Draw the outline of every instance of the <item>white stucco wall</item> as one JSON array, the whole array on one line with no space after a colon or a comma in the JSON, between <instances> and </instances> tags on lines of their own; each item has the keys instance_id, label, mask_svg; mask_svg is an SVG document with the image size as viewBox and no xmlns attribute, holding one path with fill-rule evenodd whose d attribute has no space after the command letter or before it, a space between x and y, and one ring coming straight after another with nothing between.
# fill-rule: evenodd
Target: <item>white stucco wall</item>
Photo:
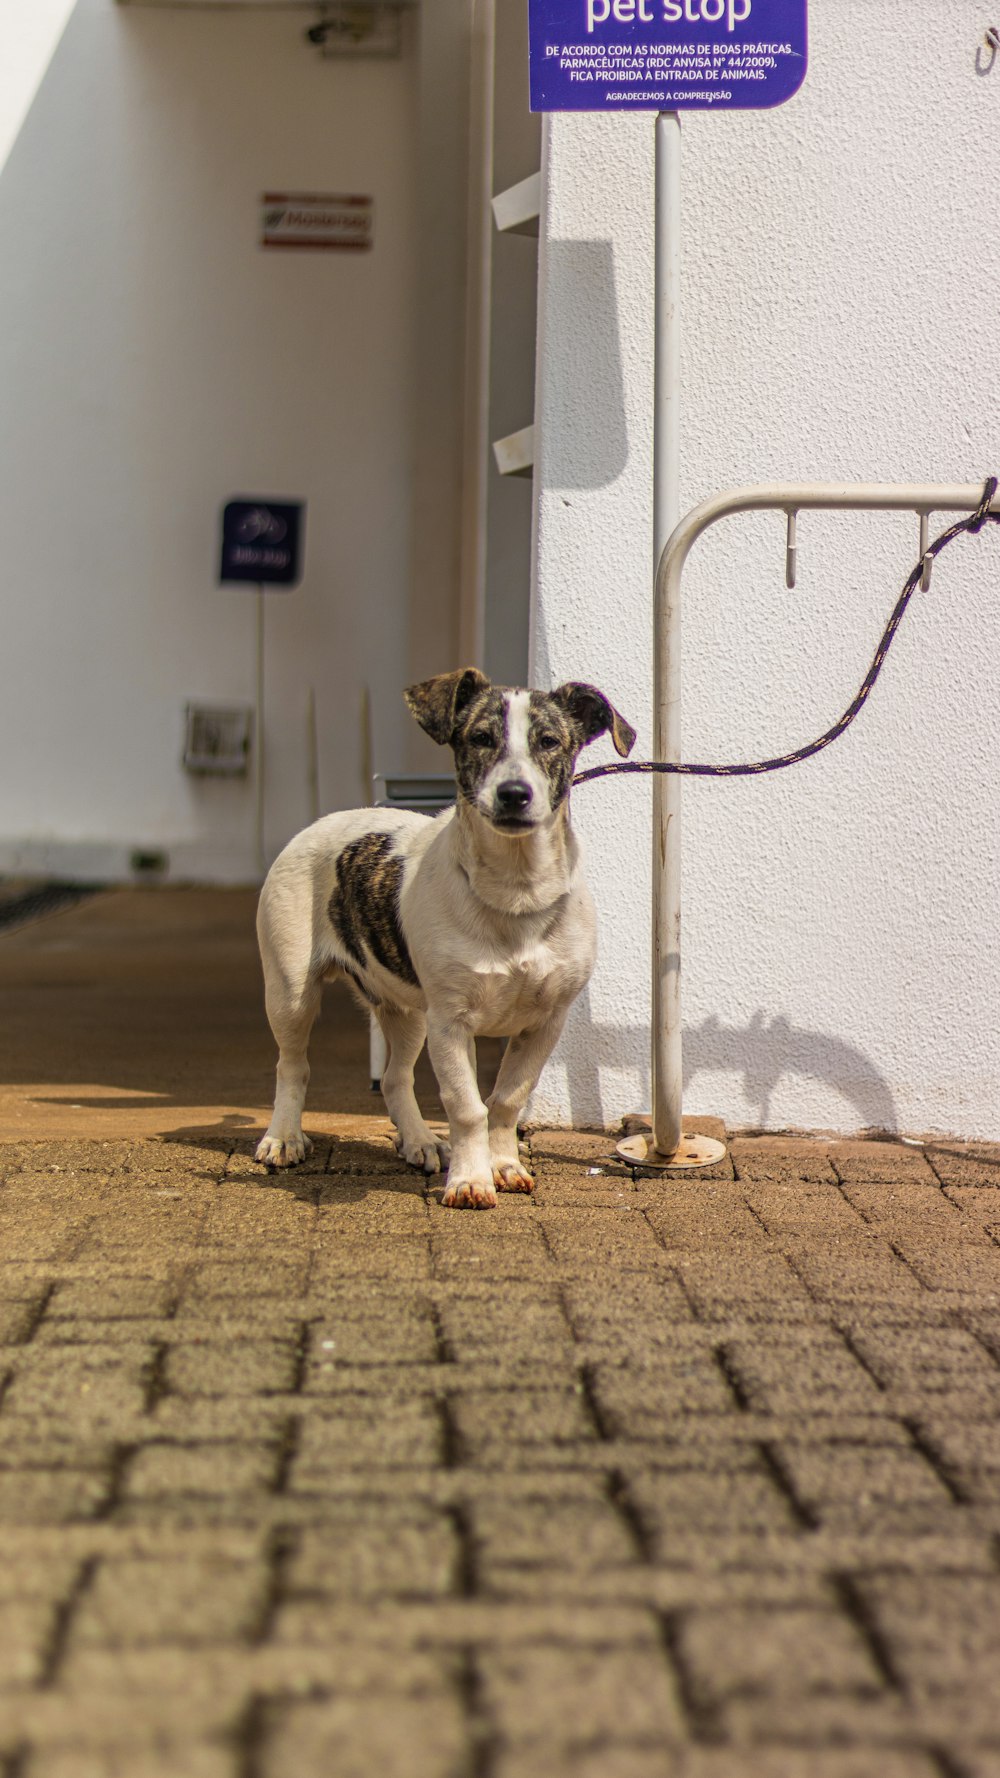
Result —
<instances>
[{"instance_id":1,"label":"white stucco wall","mask_svg":"<svg viewBox=\"0 0 1000 1778\"><path fill-rule=\"evenodd\" d=\"M402 703L417 588L412 563L414 361L437 362L414 325L419 207L416 37L400 61L325 61L304 41L305 11L149 9L78 0L0 171L0 533L3 537L5 694L0 702L0 870L53 869L100 877L126 873L132 848L165 849L173 876L245 880L255 873L253 783L194 780L180 769L185 701L253 702L255 594L216 583L219 507L228 496L258 493L307 499L306 578L300 590L267 596L267 851L272 854L308 817L306 692L316 687L322 806L354 805L363 798L362 688L372 690L375 766L400 766L411 727ZM375 200L375 248L370 254L263 252L258 243L259 194L267 190L368 192ZM450 594L436 565L433 596L447 619Z\"/></svg>"},{"instance_id":2,"label":"white stucco wall","mask_svg":"<svg viewBox=\"0 0 1000 1778\"><path fill-rule=\"evenodd\" d=\"M812 763L771 778L684 786L684 941L685 1111L723 1115L730 1125L1000 1135L1000 823L996 790L1000 768L1000 537L993 531L952 546L912 610L871 703L849 735ZM774 113L684 118L682 511L722 488L770 480L976 481L1000 467L994 364L1000 249L989 199L1000 170L1000 69L980 47L988 20L977 0L810 0L810 71L799 96ZM650 756L652 119L555 116L548 125L540 300L534 684L576 677L597 682L639 728L638 757ZM685 576L684 757L733 761L781 751L823 731L852 697L917 548L915 519L802 516L798 587L784 589L782 518L727 521L699 545ZM586 842L602 932L599 968L535 1097L536 1116L608 1123L649 1104L649 785L619 778L577 792L573 817Z\"/></svg>"}]
</instances>

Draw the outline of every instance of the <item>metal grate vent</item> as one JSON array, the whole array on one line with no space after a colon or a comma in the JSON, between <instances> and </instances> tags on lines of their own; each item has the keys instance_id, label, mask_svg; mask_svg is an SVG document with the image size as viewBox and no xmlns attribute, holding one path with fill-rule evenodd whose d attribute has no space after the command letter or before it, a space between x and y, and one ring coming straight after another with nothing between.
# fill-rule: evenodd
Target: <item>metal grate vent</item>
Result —
<instances>
[{"instance_id":1,"label":"metal grate vent","mask_svg":"<svg viewBox=\"0 0 1000 1778\"><path fill-rule=\"evenodd\" d=\"M249 706L208 706L188 704L186 708L186 734L183 763L186 770L197 775L242 776L247 773L252 740L253 712Z\"/></svg>"}]
</instances>

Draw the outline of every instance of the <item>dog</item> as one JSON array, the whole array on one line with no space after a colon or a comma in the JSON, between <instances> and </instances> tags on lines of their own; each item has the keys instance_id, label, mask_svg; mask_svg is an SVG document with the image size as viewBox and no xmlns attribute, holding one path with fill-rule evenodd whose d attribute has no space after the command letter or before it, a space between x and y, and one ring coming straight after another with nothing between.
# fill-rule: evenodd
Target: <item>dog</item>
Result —
<instances>
[{"instance_id":1,"label":"dog","mask_svg":"<svg viewBox=\"0 0 1000 1778\"><path fill-rule=\"evenodd\" d=\"M294 838L276 859L262 889L257 922L269 1023L279 1049L275 1110L255 1157L272 1169L299 1163L312 1145L300 1125L309 1075L307 1048L324 981L343 977L380 1023L389 1055L381 1087L401 1157L430 1175L448 1167L442 1203L450 1207L492 1207L500 1190L530 1191L535 1183L519 1157L517 1124L574 1000L591 975L596 953L596 921L569 818L569 792L581 748L607 732L621 757L631 752L636 733L596 687L573 681L548 693L495 686L479 670L467 667L409 687L403 695L426 734L453 749L458 801L437 817L371 808L325 816ZM414 1065L426 1038L450 1129L450 1148L427 1127L414 1095ZM485 1105L478 1091L474 1039L478 1034L509 1038L493 1092Z\"/></svg>"}]
</instances>

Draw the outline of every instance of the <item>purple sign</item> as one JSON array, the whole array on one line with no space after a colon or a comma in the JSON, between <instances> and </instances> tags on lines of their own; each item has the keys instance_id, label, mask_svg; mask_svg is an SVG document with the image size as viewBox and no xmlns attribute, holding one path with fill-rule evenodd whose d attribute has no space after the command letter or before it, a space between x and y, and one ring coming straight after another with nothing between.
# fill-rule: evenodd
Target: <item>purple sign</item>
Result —
<instances>
[{"instance_id":1,"label":"purple sign","mask_svg":"<svg viewBox=\"0 0 1000 1778\"><path fill-rule=\"evenodd\" d=\"M807 0L529 0L531 111L626 111L767 109L782 104L795 94L805 78L807 63Z\"/></svg>"}]
</instances>

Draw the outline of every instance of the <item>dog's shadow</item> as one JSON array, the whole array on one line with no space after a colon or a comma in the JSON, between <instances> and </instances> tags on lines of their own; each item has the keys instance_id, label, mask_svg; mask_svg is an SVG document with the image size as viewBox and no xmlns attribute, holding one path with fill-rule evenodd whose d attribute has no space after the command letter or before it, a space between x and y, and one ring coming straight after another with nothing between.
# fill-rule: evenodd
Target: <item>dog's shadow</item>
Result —
<instances>
[{"instance_id":1,"label":"dog's shadow","mask_svg":"<svg viewBox=\"0 0 1000 1778\"><path fill-rule=\"evenodd\" d=\"M301 1202L349 1204L362 1201L371 1193L425 1198L443 1190L444 1175L426 1175L410 1166L395 1152L388 1118L376 1120L385 1128L347 1136L312 1130L313 1149L300 1164L286 1168L267 1167L254 1159L255 1149L265 1129L244 1116L232 1115L211 1126L184 1126L162 1133L156 1141L177 1148L179 1165L191 1180L270 1191L282 1191Z\"/></svg>"}]
</instances>

